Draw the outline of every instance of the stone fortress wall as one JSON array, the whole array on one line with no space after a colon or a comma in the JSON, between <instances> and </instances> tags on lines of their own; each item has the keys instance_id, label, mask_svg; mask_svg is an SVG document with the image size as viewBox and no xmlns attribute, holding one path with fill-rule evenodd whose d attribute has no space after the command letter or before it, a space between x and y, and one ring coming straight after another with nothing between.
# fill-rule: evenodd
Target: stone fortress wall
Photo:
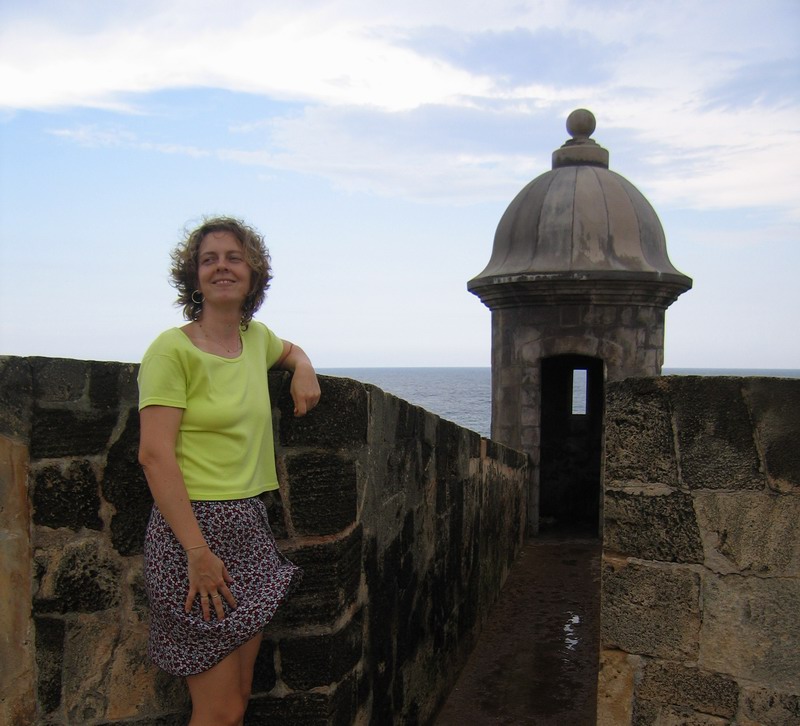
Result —
<instances>
[{"instance_id":1,"label":"stone fortress wall","mask_svg":"<svg viewBox=\"0 0 800 726\"><path fill-rule=\"evenodd\" d=\"M350 380L323 377L323 402L310 418L292 419L287 374L270 374L282 494L267 497L276 537L307 573L303 586L269 627L257 667L249 724L426 724L447 695L522 544L530 473L526 457L375 389ZM598 724L783 725L800 722L800 380L666 377L630 379L609 384L606 402L601 639ZM12 724L183 724L189 704L182 684L146 663L147 610L141 575L141 539L151 501L136 460L137 431L135 365L40 358L1 358L0 371L0 588L5 598L0 645L0 722Z\"/></svg>"},{"instance_id":2,"label":"stone fortress wall","mask_svg":"<svg viewBox=\"0 0 800 726\"><path fill-rule=\"evenodd\" d=\"M527 458L372 387L351 380L322 377L323 400L310 417L293 419L287 374L270 374L281 494L267 496L272 526L283 550L306 571L303 583L268 627L256 670L248 723L323 725L427 723L448 693L523 542L529 472ZM189 705L183 683L156 670L146 657L147 611L140 556L151 499L137 461L138 431L136 365L8 356L0 359L0 584L5 604L0 611L3 638L0 642L0 724L134 724L168 726L186 723Z\"/></svg>"},{"instance_id":3,"label":"stone fortress wall","mask_svg":"<svg viewBox=\"0 0 800 726\"><path fill-rule=\"evenodd\" d=\"M657 724L772 726L800 725L800 379L669 377L627 380L609 385L606 398L605 487L598 723L607 726Z\"/></svg>"}]
</instances>

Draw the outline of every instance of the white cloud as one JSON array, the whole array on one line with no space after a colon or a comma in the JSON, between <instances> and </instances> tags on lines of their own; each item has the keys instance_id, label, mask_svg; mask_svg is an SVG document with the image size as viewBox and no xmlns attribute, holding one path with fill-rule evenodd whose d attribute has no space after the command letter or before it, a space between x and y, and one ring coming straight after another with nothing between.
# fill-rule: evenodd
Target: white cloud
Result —
<instances>
[{"instance_id":1,"label":"white cloud","mask_svg":"<svg viewBox=\"0 0 800 726\"><path fill-rule=\"evenodd\" d=\"M491 199L506 199L537 173L536 161L531 154L498 153L457 144L452 148L435 148L436 140L412 143L406 126L414 124L413 113L405 122L394 118L394 127L378 133L359 133L358 129L365 124L363 115L347 109L329 110L318 107L306 110L301 116L276 118L269 123L271 150L223 150L218 153L227 160L326 177L335 186L351 192L358 191L425 201L446 201L462 203Z\"/></svg>"},{"instance_id":2,"label":"white cloud","mask_svg":"<svg viewBox=\"0 0 800 726\"><path fill-rule=\"evenodd\" d=\"M49 133L55 136L67 139L83 146L92 147L111 147L130 146L138 143L135 133L126 130L116 129L100 128L95 125L82 125L74 128L51 129Z\"/></svg>"},{"instance_id":3,"label":"white cloud","mask_svg":"<svg viewBox=\"0 0 800 726\"><path fill-rule=\"evenodd\" d=\"M439 27L468 35L489 31L557 29L565 34L564 53L571 52L568 31L582 31L613 47L614 57L602 61L616 65L614 88L677 90L691 93L732 65L745 48L774 56L783 46L771 31L771 43L751 31L754 23L764 23L764 6L748 9L749 3L654 3L534 2L404 3L400 6L371 2L306 2L299 4L240 2L236 4L174 0L157 6L116 3L114 15L94 9L101 21L86 11L83 22L63 15L80 13L80 7L54 5L48 13L31 17L12 13L0 33L0 107L29 108L75 105L125 109L125 95L178 87L206 86L322 103L374 106L388 110L408 109L427 104L462 104L470 98L506 98L498 80L460 68L398 42L403 29ZM509 96L519 99L572 97L569 89L531 86L514 89ZM731 23L746 15L740 28ZM598 58L586 58L587 70Z\"/></svg>"},{"instance_id":4,"label":"white cloud","mask_svg":"<svg viewBox=\"0 0 800 726\"><path fill-rule=\"evenodd\" d=\"M166 154L178 154L195 158L207 157L213 155L211 151L193 146L183 144L165 143L155 143L141 140L133 133L126 130L101 128L95 125L82 125L75 128L52 129L49 133L55 136L68 139L83 146L90 147L117 147L132 148L147 151L154 151Z\"/></svg>"},{"instance_id":5,"label":"white cloud","mask_svg":"<svg viewBox=\"0 0 800 726\"><path fill-rule=\"evenodd\" d=\"M632 134L640 147L638 152L643 165L637 171L637 179L653 193L653 201L681 205L690 208L724 208L750 206L783 207L795 215L799 213L796 190L800 187L800 129L796 129L797 108L752 105L737 109L703 107L662 98L644 107L630 98L610 109L609 126L625 129Z\"/></svg>"},{"instance_id":6,"label":"white cloud","mask_svg":"<svg viewBox=\"0 0 800 726\"><path fill-rule=\"evenodd\" d=\"M335 104L363 104L391 110L411 108L428 103L449 103L464 95L490 95L492 81L383 41L357 19L333 18L329 12L301 12L291 15L260 11L240 20L241 24L191 26L197 15L188 13L185 27L164 19L176 14L173 8L130 24L112 26L90 34L69 34L53 23L39 23L22 28L7 25L0 38L0 105L15 108L43 108L73 105L125 109L122 95L179 87L204 86Z\"/></svg>"},{"instance_id":7,"label":"white cloud","mask_svg":"<svg viewBox=\"0 0 800 726\"><path fill-rule=\"evenodd\" d=\"M0 36L0 107L43 109L65 106L88 106L128 113L146 109L148 92L179 88L220 88L308 104L302 115L268 118L263 125L270 137L261 148L240 147L235 136L206 150L171 139L125 139L125 131L82 128L58 132L81 143L119 143L172 153L213 154L228 160L325 176L340 188L416 198L463 200L506 194L549 166L549 154L561 139L549 132L545 141L516 134L516 146L506 143L507 127L485 124L496 145L464 137L460 143L443 144L442 127L420 124L418 142L410 146L403 124L383 121L402 113L436 105L510 118L546 119L559 124L576 105L592 108L598 115L598 139L624 129L642 163L633 182L645 184L661 201L701 208L770 204L797 213L798 163L797 90L787 87L779 99L743 98L733 106L713 101L718 88L732 84L754 58L797 64L797 49L792 30L800 16L796 5L775 0L756 5L749 2L547 2L408 2L401 5L351 0L295 4L252 2L225 3L176 1L117 5L113 14L101 3L79 4L76 10L57 3L40 16L27 16L22 5L7 14ZM442 59L418 44L413 50L399 40L404 30L442 27L465 37L487 31L556 29L565 33L564 54L580 52L568 43L568 31L590 34L598 44L581 59L587 70L599 62L605 67L604 80L590 84L578 75L569 83L525 83L518 86ZM359 122L358 109L375 111L371 126ZM254 120L234 129L239 134L259 126Z\"/></svg>"}]
</instances>

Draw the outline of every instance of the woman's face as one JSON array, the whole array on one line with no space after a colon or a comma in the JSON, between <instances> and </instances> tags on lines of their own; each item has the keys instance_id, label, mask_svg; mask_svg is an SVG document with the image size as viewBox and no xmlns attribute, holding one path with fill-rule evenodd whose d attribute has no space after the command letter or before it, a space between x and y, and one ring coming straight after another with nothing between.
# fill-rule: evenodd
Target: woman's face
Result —
<instances>
[{"instance_id":1,"label":"woman's face","mask_svg":"<svg viewBox=\"0 0 800 726\"><path fill-rule=\"evenodd\" d=\"M198 286L207 304L224 306L236 304L241 308L252 284L252 270L246 261L242 245L232 233L225 231L207 233L200 244L198 252Z\"/></svg>"}]
</instances>

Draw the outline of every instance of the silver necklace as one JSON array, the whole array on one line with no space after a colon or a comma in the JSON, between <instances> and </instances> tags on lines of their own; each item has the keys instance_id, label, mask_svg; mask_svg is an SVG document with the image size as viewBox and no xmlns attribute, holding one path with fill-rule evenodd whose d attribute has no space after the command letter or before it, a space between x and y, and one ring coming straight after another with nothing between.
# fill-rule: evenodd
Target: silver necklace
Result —
<instances>
[{"instance_id":1,"label":"silver necklace","mask_svg":"<svg viewBox=\"0 0 800 726\"><path fill-rule=\"evenodd\" d=\"M240 353L241 345L241 338L237 333L237 345L232 349L228 348L225 344L209 337L202 324L199 320L197 322L205 339L212 343L221 347L228 353L232 355Z\"/></svg>"}]
</instances>

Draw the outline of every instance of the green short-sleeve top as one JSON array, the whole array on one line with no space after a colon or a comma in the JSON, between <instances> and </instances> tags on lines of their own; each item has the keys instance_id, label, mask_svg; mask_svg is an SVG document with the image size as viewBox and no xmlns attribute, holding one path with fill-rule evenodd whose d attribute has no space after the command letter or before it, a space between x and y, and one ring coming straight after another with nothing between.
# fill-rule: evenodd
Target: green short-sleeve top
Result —
<instances>
[{"instance_id":1,"label":"green short-sleeve top","mask_svg":"<svg viewBox=\"0 0 800 726\"><path fill-rule=\"evenodd\" d=\"M254 320L242 334L242 351L237 358L226 358L205 352L196 347L182 330L175 328L165 331L147 349L139 370L139 409L154 405L182 408L183 412L176 443L176 456L191 500L215 501L245 498L278 488L276 469L267 371L280 357L283 347L282 340L263 324Z\"/></svg>"}]
</instances>

